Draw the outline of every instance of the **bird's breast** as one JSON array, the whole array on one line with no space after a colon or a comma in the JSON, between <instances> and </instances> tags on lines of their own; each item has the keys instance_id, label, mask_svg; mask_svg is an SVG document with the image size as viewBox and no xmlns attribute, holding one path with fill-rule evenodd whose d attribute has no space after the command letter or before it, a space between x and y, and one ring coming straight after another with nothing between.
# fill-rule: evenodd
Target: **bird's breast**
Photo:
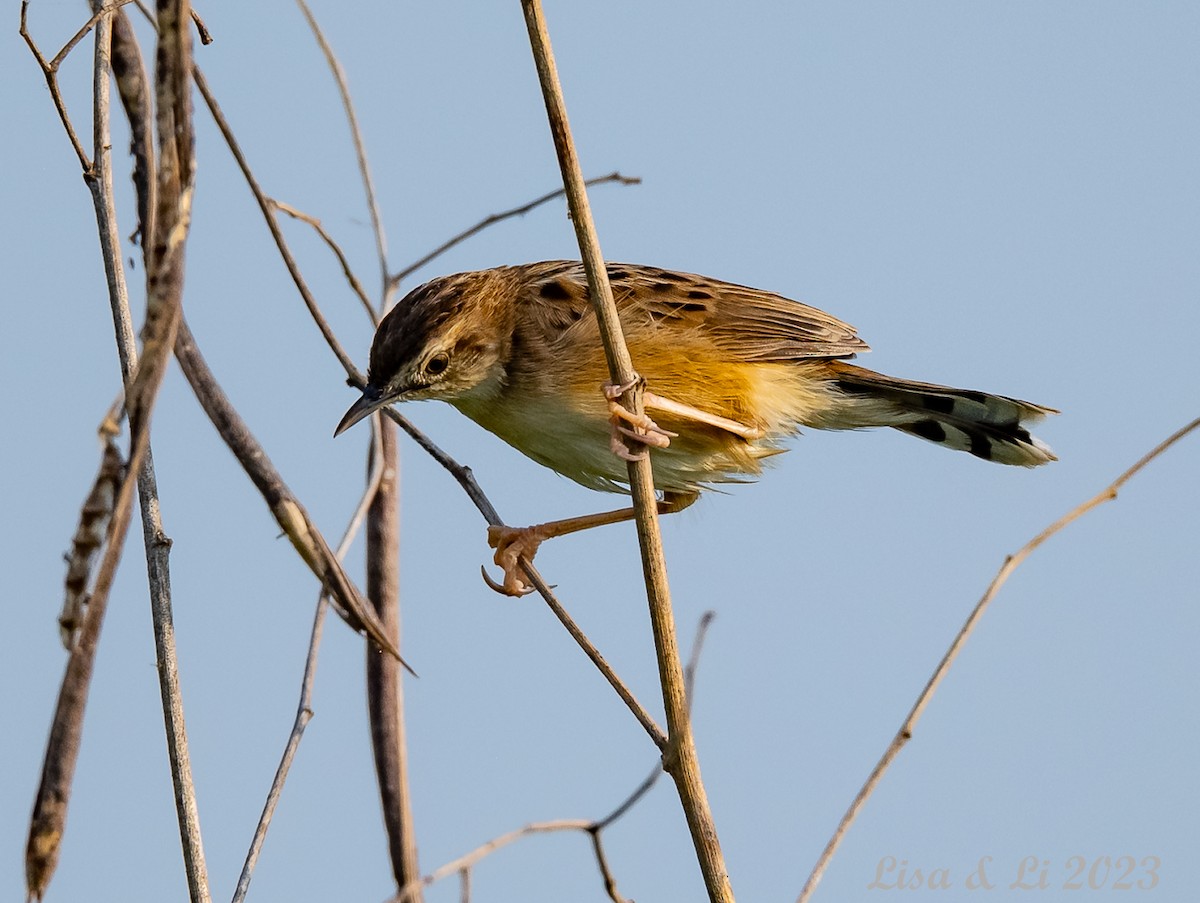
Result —
<instances>
[{"instance_id":1,"label":"bird's breast","mask_svg":"<svg viewBox=\"0 0 1200 903\"><path fill-rule=\"evenodd\" d=\"M564 476L591 488L610 491L621 491L616 484L628 480L624 462L611 453L609 446L609 428L605 403L597 386L595 404L589 408L572 405L556 394L533 397L506 390L486 397L462 396L450 402L473 421L532 459Z\"/></svg>"}]
</instances>

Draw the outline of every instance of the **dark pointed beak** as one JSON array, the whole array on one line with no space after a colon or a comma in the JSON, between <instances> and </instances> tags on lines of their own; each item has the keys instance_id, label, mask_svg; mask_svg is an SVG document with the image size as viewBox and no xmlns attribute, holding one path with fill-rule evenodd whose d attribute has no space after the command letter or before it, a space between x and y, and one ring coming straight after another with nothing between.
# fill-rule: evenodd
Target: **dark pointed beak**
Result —
<instances>
[{"instance_id":1,"label":"dark pointed beak","mask_svg":"<svg viewBox=\"0 0 1200 903\"><path fill-rule=\"evenodd\" d=\"M362 395L347 411L335 429L334 436L338 436L355 424L386 404L381 390L369 384L363 391Z\"/></svg>"}]
</instances>

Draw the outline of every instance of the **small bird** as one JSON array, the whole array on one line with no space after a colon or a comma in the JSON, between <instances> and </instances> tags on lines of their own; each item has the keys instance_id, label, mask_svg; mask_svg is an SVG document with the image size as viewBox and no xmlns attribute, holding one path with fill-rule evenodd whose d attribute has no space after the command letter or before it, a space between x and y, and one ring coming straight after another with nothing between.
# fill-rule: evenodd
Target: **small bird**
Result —
<instances>
[{"instance_id":1,"label":"small bird","mask_svg":"<svg viewBox=\"0 0 1200 903\"><path fill-rule=\"evenodd\" d=\"M994 462L1032 467L1057 459L1025 426L1058 411L1013 398L890 377L846 362L869 348L849 325L813 307L767 291L649 266L611 263L607 270L630 355L645 383L645 416L635 417L614 401L625 388L608 385L608 370L582 264L577 261L548 261L443 276L412 290L380 323L371 345L368 384L338 425L335 436L376 410L397 401L443 400L535 461L587 487L604 491L627 492L626 435L648 447L662 514L683 509L714 484L744 482L760 475L763 460L785 450L781 442L804 427L833 430L889 427ZM506 576L497 590L518 596L528 591L520 567L546 538L631 518L632 508L522 528L492 527L488 539Z\"/></svg>"}]
</instances>

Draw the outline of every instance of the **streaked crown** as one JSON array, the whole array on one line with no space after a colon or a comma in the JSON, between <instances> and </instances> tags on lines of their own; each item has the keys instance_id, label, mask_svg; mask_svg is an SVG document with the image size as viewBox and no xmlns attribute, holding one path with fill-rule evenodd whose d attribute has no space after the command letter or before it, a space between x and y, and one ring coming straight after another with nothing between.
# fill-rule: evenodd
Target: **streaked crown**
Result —
<instances>
[{"instance_id":1,"label":"streaked crown","mask_svg":"<svg viewBox=\"0 0 1200 903\"><path fill-rule=\"evenodd\" d=\"M384 319L376 333L370 353L368 381L383 397L395 400L448 399L473 388L492 374L499 363L501 339L508 337L490 321L495 311L487 302L499 287L491 285L496 279L489 270L437 278L418 287L405 296Z\"/></svg>"}]
</instances>

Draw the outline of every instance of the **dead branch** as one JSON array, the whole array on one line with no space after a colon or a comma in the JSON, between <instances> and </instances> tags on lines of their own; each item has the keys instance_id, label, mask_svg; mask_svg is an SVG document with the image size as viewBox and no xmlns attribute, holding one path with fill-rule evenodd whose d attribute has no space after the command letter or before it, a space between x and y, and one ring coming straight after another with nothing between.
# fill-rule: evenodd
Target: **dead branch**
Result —
<instances>
[{"instance_id":1,"label":"dead branch","mask_svg":"<svg viewBox=\"0 0 1200 903\"><path fill-rule=\"evenodd\" d=\"M385 310L387 299L390 293L387 260L387 242L370 167L367 160L366 149L344 70L315 17L304 0L296 0L312 31L324 56L336 83L348 123L356 154L360 176L362 180L376 244L377 256L380 268L381 288L381 310Z\"/></svg>"},{"instance_id":2,"label":"dead branch","mask_svg":"<svg viewBox=\"0 0 1200 903\"><path fill-rule=\"evenodd\" d=\"M408 761L401 676L394 661L369 654L365 665L372 748L391 865L397 888L404 887L420 876L415 832L408 778ZM372 493L367 520L367 595L389 635L399 644L400 628L399 582L399 543L400 531L398 505L397 437L394 425L381 417L375 428L379 439L372 447L371 469L379 471L378 489ZM419 900L419 890L412 899Z\"/></svg>"},{"instance_id":3,"label":"dead branch","mask_svg":"<svg viewBox=\"0 0 1200 903\"><path fill-rule=\"evenodd\" d=\"M324 227L320 220L301 211L291 205L269 197L270 205L291 217L310 225L337 258L347 282L364 307L373 324L377 326L380 318L368 297L363 286L353 270L345 253L337 242Z\"/></svg>"},{"instance_id":4,"label":"dead branch","mask_svg":"<svg viewBox=\"0 0 1200 903\"><path fill-rule=\"evenodd\" d=\"M710 900L732 903L734 897L701 776L690 723L660 530L650 457L631 455L628 471L670 742L664 754L664 768L675 780ZM628 353L592 218L578 158L571 135L565 105L540 0L521 0L531 45L575 230L588 280L591 301L597 317L612 384L628 387L619 400L632 414L642 415L642 385Z\"/></svg>"},{"instance_id":5,"label":"dead branch","mask_svg":"<svg viewBox=\"0 0 1200 903\"><path fill-rule=\"evenodd\" d=\"M566 188L558 188L519 206L487 216L475 224L452 237L428 253L389 278L389 285L394 288L415 272L459 244L486 229L507 219L523 216L536 208L556 199L566 196ZM642 180L638 177L627 177L615 171L606 175L586 180L584 184L589 187L609 183L617 183L623 185L633 185L640 184Z\"/></svg>"},{"instance_id":6,"label":"dead branch","mask_svg":"<svg viewBox=\"0 0 1200 903\"><path fill-rule=\"evenodd\" d=\"M215 98L199 70L196 70L196 83L261 209L287 269L305 304L322 334L348 375L347 384L360 389L366 385L366 379L349 358L337 340L307 285L274 217L272 203L258 184ZM560 621L633 713L660 749L666 746L666 736L554 596L549 587L531 566L525 564L526 574ZM388 409L385 413L456 479L490 524L502 524L500 517L475 481L469 469L457 463L404 417L392 409Z\"/></svg>"},{"instance_id":7,"label":"dead branch","mask_svg":"<svg viewBox=\"0 0 1200 903\"><path fill-rule=\"evenodd\" d=\"M120 3L98 8L89 22L48 65L27 32L23 5L21 31L45 75L61 119L80 160L95 206L131 425L131 451L128 471L116 492L102 560L80 633L67 667L52 728L27 847L27 883L31 897L40 898L52 876L62 833L96 647L108 596L127 532L134 478L140 488L152 606L157 616L165 609L169 617L169 575L166 559L169 542L161 532L149 439L149 418L160 384L166 350L182 297L182 255L191 200L191 128L186 75L191 60L186 36L171 35L172 7L159 29L160 63L159 98L172 101L172 114L158 123L169 128L173 149L172 193L164 203L174 226L168 239L155 234L164 267L149 280L148 303L156 313L144 332L146 346L140 369L129 315L128 296L120 258L110 159L108 78L111 42L117 42L122 63L129 62L128 29L113 30L114 11ZM191 899L208 900L208 891L174 663L173 643L158 643L171 762ZM93 70L93 162L82 153L57 87L57 67L93 24L96 28L96 49Z\"/></svg>"},{"instance_id":8,"label":"dead branch","mask_svg":"<svg viewBox=\"0 0 1200 903\"><path fill-rule=\"evenodd\" d=\"M305 728L313 716L312 699L318 652L323 634L323 624L329 601L328 593L322 590L319 594L302 678L299 701L295 718L243 865L233 898L233 903L242 903L246 896L264 841ZM344 532L334 555L341 562L359 530L383 477L383 467L376 467L368 476L368 484Z\"/></svg>"},{"instance_id":9,"label":"dead branch","mask_svg":"<svg viewBox=\"0 0 1200 903\"><path fill-rule=\"evenodd\" d=\"M420 890L456 873L465 874L488 855L524 837L551 831L577 830L589 835L595 858L607 893L614 903L627 903L616 890L616 882L606 857L601 837L602 832L625 815L642 799L653 784L653 780L643 782L609 814L600 819L588 821L572 819L533 823L494 838L462 856L443 865L429 874L403 885L389 903L412 903L414 896ZM690 699L704 641L715 614L709 610L700 619L688 664L688 690ZM652 774L652 779L662 773L662 765L658 762Z\"/></svg>"},{"instance_id":10,"label":"dead branch","mask_svg":"<svg viewBox=\"0 0 1200 903\"><path fill-rule=\"evenodd\" d=\"M260 493L274 517L312 572L331 593L345 620L357 631L365 631L380 648L392 654L408 668L377 616L346 574L319 530L273 466L266 454L226 396L205 361L186 322L181 322L174 352L184 375L208 417Z\"/></svg>"},{"instance_id":11,"label":"dead branch","mask_svg":"<svg viewBox=\"0 0 1200 903\"><path fill-rule=\"evenodd\" d=\"M1013 572L1044 542L1101 504L1116 499L1118 492L1131 479L1169 448L1200 427L1200 417L1186 425L1161 442L1097 494L1065 514L1008 557L975 606L934 671L900 728L842 818L805 883L797 902L804 903L810 899L846 833L891 764L911 737L917 723L934 694L984 613Z\"/></svg>"},{"instance_id":12,"label":"dead branch","mask_svg":"<svg viewBox=\"0 0 1200 903\"><path fill-rule=\"evenodd\" d=\"M72 548L67 560L64 606L59 618L60 634L64 647L69 651L74 646L87 601L87 591L95 558L103 544L107 526L112 516L117 489L124 476L124 462L112 434L101 428L103 447L100 469L82 506L79 524L72 540Z\"/></svg>"}]
</instances>

